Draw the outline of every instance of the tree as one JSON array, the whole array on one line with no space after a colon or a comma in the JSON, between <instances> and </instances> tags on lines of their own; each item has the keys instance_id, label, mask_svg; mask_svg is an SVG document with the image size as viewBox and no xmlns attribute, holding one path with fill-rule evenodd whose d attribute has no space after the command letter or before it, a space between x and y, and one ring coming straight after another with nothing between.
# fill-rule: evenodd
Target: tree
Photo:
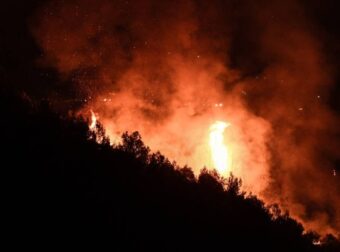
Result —
<instances>
[{"instance_id":1,"label":"tree","mask_svg":"<svg viewBox=\"0 0 340 252\"><path fill-rule=\"evenodd\" d=\"M128 132L123 133L122 138L122 144L119 145L118 148L128 153L132 153L135 157L143 162L147 162L150 151L149 147L145 146L140 135L137 131L136 131L131 134L128 134Z\"/></svg>"}]
</instances>

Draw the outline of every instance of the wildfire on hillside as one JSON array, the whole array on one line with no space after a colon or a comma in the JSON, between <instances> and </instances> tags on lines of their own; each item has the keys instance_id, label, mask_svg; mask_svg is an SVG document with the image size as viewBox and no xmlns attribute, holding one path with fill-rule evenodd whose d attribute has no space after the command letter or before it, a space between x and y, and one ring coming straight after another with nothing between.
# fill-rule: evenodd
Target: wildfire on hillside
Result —
<instances>
[{"instance_id":1,"label":"wildfire on hillside","mask_svg":"<svg viewBox=\"0 0 340 252\"><path fill-rule=\"evenodd\" d=\"M332 162L340 156L340 147L336 137L339 133L339 118L332 112L324 101L334 82L331 69L326 63L320 40L309 26L310 20L302 14L298 1L244 1L182 1L167 1L145 0L132 3L128 1L86 0L52 1L38 13L33 32L44 53L40 63L57 69L61 79L68 80L84 102L79 112L92 117L90 128L94 127L98 118L113 143L118 143L123 132L139 131L146 145L182 165L189 165L197 174L203 166L215 168L225 177L231 172L242 180L244 189L253 192L270 204L277 201L307 228L335 234L340 230L340 190L336 168Z\"/></svg>"}]
</instances>

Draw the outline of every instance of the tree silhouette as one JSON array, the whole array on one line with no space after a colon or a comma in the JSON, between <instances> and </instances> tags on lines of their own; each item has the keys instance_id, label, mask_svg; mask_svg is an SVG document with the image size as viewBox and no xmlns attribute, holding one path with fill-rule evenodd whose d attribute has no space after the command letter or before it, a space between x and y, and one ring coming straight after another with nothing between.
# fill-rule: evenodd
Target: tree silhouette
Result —
<instances>
[{"instance_id":1,"label":"tree silhouette","mask_svg":"<svg viewBox=\"0 0 340 252\"><path fill-rule=\"evenodd\" d=\"M226 179L219 176L217 172L203 169L197 178L189 167L181 167L170 161L159 152L151 153L149 148L145 146L138 132L124 133L122 137L122 144L115 146L110 145L102 126L98 124L95 132L90 132L86 120L57 114L51 110L48 102L41 104L6 94L1 96L0 103L1 121L2 169L6 174L5 193L6 218L8 222L5 228L12 244L30 244L34 246L46 244L50 247L72 243L78 248L87 247L91 244L106 244L115 251L215 251L219 250L234 251L254 250L259 251L339 251L339 242L332 236L321 239L316 233L305 233L302 226L286 213L282 213L277 205L265 207L263 202L252 195L242 193L241 180L231 175Z\"/></svg>"}]
</instances>

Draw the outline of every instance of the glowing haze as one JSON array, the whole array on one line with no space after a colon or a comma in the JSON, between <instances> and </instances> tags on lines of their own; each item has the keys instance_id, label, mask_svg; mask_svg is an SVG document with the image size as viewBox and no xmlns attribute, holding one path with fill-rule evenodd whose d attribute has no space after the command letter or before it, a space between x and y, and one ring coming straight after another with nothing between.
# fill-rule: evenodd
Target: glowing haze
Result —
<instances>
[{"instance_id":1,"label":"glowing haze","mask_svg":"<svg viewBox=\"0 0 340 252\"><path fill-rule=\"evenodd\" d=\"M226 176L230 171L243 180L244 188L258 195L268 203L277 202L305 225L322 233L331 232L335 234L340 230L340 188L333 161L339 156L340 147L335 137L339 132L339 119L326 105L329 88L333 85L332 72L322 52L320 35L312 32L311 25L296 1L168 1L146 0L137 1L81 0L52 1L38 11L32 25L32 31L43 51L39 64L57 69L62 82L69 83L70 88L83 103L79 111L90 118L99 118L112 142L117 142L124 131L139 131L145 143L154 151L158 150L181 165L189 164L197 174L203 166L214 167Z\"/></svg>"}]
</instances>

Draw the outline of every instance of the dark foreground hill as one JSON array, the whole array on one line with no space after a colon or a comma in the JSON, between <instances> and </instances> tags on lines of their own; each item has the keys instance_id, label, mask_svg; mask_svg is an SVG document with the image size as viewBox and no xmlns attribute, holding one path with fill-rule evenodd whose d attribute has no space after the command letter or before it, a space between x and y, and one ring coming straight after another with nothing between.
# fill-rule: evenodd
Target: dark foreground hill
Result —
<instances>
[{"instance_id":1,"label":"dark foreground hill","mask_svg":"<svg viewBox=\"0 0 340 252\"><path fill-rule=\"evenodd\" d=\"M4 192L5 196L3 201L6 239L11 246L41 247L47 250L58 247L67 248L100 247L104 245L114 251L250 251L339 251L339 243L331 236L326 237L323 245L313 245L319 239L315 233L303 233L303 227L286 214L282 214L277 207L265 208L263 203L254 196L247 196L240 191L240 181L234 177L224 180L214 173L203 170L197 179L189 168L180 169L158 153L151 154L137 133L125 134L123 144L114 148L109 145L107 139L103 139L102 144L97 144L95 134L89 133L87 123L83 120L60 116L50 111L47 104L34 105L28 98L20 99L2 95L0 111L1 119L1 150Z\"/></svg>"}]
</instances>

